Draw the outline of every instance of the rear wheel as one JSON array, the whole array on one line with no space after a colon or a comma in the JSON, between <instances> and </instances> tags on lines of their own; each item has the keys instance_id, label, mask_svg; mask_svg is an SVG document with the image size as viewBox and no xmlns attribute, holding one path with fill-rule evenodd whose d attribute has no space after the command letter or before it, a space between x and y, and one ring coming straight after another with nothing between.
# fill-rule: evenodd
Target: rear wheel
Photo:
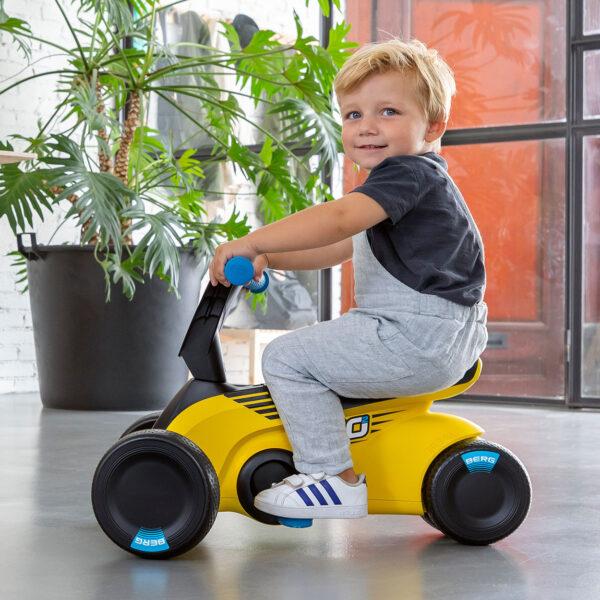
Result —
<instances>
[{"instance_id":1,"label":"rear wheel","mask_svg":"<svg viewBox=\"0 0 600 600\"><path fill-rule=\"evenodd\" d=\"M516 530L526 517L531 501L531 486L527 472L517 457L502 446L482 440L459 443L445 451L432 463L424 482L424 507L432 522L440 531L459 542L472 545L487 545L504 538Z\"/></svg>"},{"instance_id":2,"label":"rear wheel","mask_svg":"<svg viewBox=\"0 0 600 600\"><path fill-rule=\"evenodd\" d=\"M184 553L199 543L212 527L219 507L219 483L213 467L206 455L190 440L174 432L163 430L146 430L129 434L114 444L102 458L95 472L92 485L92 501L94 512L99 524L110 539L124 550L145 558L167 558Z\"/></svg>"},{"instance_id":3,"label":"rear wheel","mask_svg":"<svg viewBox=\"0 0 600 600\"><path fill-rule=\"evenodd\" d=\"M120 439L131 433L147 429L152 429L154 425L162 413L162 411L156 411L145 415L139 418L127 427L127 429L121 434Z\"/></svg>"},{"instance_id":4,"label":"rear wheel","mask_svg":"<svg viewBox=\"0 0 600 600\"><path fill-rule=\"evenodd\" d=\"M238 497L243 508L250 516L263 523L273 525L280 525L279 518L259 510L254 505L254 499L258 493L269 488L274 483L278 483L287 477L297 472L293 462L292 453L286 450L276 449L268 449L260 452L251 457L243 466L238 476L237 487Z\"/></svg>"}]
</instances>

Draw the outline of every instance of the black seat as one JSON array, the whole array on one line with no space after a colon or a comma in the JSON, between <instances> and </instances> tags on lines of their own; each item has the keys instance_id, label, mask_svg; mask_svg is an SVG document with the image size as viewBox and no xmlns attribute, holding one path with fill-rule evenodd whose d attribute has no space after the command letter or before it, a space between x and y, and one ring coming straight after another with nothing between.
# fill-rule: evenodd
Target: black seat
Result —
<instances>
[{"instance_id":1,"label":"black seat","mask_svg":"<svg viewBox=\"0 0 600 600\"><path fill-rule=\"evenodd\" d=\"M462 378L453 385L460 385L466 383L471 380L474 376L477 370L478 363L478 359L473 365L472 367L471 367L467 370Z\"/></svg>"}]
</instances>

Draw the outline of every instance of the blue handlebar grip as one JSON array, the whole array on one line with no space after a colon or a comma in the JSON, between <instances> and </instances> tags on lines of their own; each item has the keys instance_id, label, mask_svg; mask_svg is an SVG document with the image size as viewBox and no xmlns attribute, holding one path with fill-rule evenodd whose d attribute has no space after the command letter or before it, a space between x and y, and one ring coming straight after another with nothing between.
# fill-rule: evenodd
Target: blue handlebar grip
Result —
<instances>
[{"instance_id":1,"label":"blue handlebar grip","mask_svg":"<svg viewBox=\"0 0 600 600\"><path fill-rule=\"evenodd\" d=\"M251 293L260 293L264 291L268 288L269 284L269 274L265 271L260 281L256 281L252 280L245 285L244 287L248 289Z\"/></svg>"},{"instance_id":2,"label":"blue handlebar grip","mask_svg":"<svg viewBox=\"0 0 600 600\"><path fill-rule=\"evenodd\" d=\"M237 285L245 287L254 293L259 293L267 289L269 282L268 274L264 271L262 279L258 282L253 280L254 274L254 268L252 263L249 259L239 256L231 258L226 264L224 270L226 279L233 285Z\"/></svg>"}]
</instances>

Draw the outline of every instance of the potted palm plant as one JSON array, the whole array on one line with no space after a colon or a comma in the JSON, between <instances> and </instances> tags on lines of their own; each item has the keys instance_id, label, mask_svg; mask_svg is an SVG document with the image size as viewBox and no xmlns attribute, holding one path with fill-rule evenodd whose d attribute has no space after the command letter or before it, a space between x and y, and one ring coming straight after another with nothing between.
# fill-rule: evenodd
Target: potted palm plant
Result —
<instances>
[{"instance_id":1,"label":"potted palm plant","mask_svg":"<svg viewBox=\"0 0 600 600\"><path fill-rule=\"evenodd\" d=\"M26 264L42 403L48 407L139 410L162 407L187 378L187 370L176 354L198 298L200 281L212 250L220 240L236 238L250 230L245 217L235 210L224 220L208 219L202 182L207 168L219 161L230 161L256 189L260 211L267 222L328 198L330 191L321 178L323 168L334 161L339 149L339 132L331 99L332 78L352 45L345 40L349 27L343 23L331 28L326 49L305 33L296 17L297 39L285 45L270 31L260 30L244 41L233 23L222 22L228 50L197 44L168 45L156 33L161 13L184 1L161 6L157 0L77 0L78 18L73 23L59 0L53 1L71 33L70 41L58 44L37 35L25 21L7 16L0 1L0 32L11 37L27 57L30 42L39 43L64 56L65 66L60 71L38 70L1 86L0 95L33 79L56 77L58 98L51 115L31 138L14 135L36 158L28 163L0 165L0 218L6 218L17 236L33 226L33 214L42 218L67 206L63 222L75 222L81 233L79 245L38 245L34 237L18 240ZM149 127L150 106L158 98L203 134L206 147L182 149L169 142L169 134ZM239 102L248 96L279 124L274 131L251 119ZM260 131L260 144L248 147L237 134L240 121ZM215 76L216 71L228 74L238 84L224 89ZM0 140L0 150L12 150L11 142ZM328 10L329 2L320 0L321 9Z\"/></svg>"}]
</instances>

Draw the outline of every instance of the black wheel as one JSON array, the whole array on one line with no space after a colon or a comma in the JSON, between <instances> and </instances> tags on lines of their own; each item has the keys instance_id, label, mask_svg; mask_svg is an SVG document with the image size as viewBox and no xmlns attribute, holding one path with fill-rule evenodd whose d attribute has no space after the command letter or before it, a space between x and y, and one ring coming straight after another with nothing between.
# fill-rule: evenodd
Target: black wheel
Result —
<instances>
[{"instance_id":1,"label":"black wheel","mask_svg":"<svg viewBox=\"0 0 600 600\"><path fill-rule=\"evenodd\" d=\"M271 449L259 452L250 458L244 465L238 474L237 487L238 497L243 508L252 517L265 524L280 525L278 517L263 512L254 507L254 499L257 494L270 487L272 483L277 483L297 472L293 462L292 453L286 450L276 449Z\"/></svg>"},{"instance_id":2,"label":"black wheel","mask_svg":"<svg viewBox=\"0 0 600 600\"><path fill-rule=\"evenodd\" d=\"M163 412L161 411L155 411L143 416L139 418L130 425L127 428L121 435L119 439L120 439L131 433L147 429L152 429L157 420Z\"/></svg>"},{"instance_id":3,"label":"black wheel","mask_svg":"<svg viewBox=\"0 0 600 600\"><path fill-rule=\"evenodd\" d=\"M481 440L458 444L444 451L430 466L424 482L424 507L435 526L443 533L461 543L473 545L487 545L504 538L516 530L526 517L531 501L531 484L526 470L517 457L502 446Z\"/></svg>"},{"instance_id":4,"label":"black wheel","mask_svg":"<svg viewBox=\"0 0 600 600\"><path fill-rule=\"evenodd\" d=\"M431 517L428 513L424 513L422 516L422 518L427 524L436 529L439 529L437 525L434 522Z\"/></svg>"},{"instance_id":5,"label":"black wheel","mask_svg":"<svg viewBox=\"0 0 600 600\"><path fill-rule=\"evenodd\" d=\"M219 507L219 481L210 460L192 441L176 433L164 430L147 430L132 433L116 442L104 455L95 472L92 485L92 504L97 521L109 538L124 550L145 558L167 558L184 553L199 543L212 527Z\"/></svg>"}]
</instances>

